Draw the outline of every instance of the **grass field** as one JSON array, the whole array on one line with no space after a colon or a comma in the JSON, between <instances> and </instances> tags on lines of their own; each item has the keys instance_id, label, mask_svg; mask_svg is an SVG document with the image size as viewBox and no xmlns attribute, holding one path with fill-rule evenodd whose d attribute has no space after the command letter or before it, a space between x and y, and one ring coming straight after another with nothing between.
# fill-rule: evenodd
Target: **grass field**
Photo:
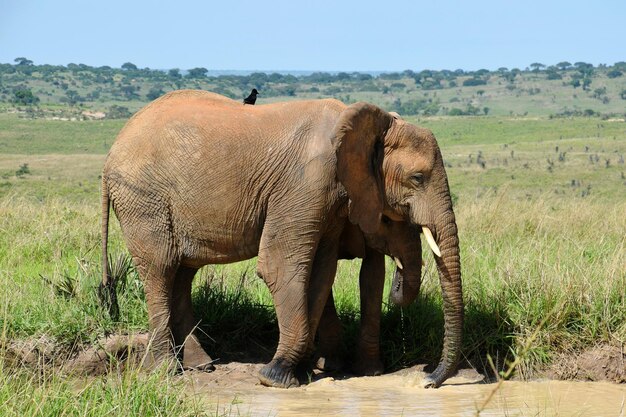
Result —
<instances>
[{"instance_id":1,"label":"grass field","mask_svg":"<svg viewBox=\"0 0 626 417\"><path fill-rule=\"evenodd\" d=\"M486 369L489 354L502 370L517 355L521 355L517 375L530 378L561 355L581 352L599 345L624 345L626 338L626 164L626 122L588 118L560 119L492 117L408 119L432 130L438 138L446 162L460 234L466 313L464 353L468 365ZM100 310L95 291L100 279L100 209L99 177L105 154L124 121L23 120L12 114L0 114L0 415L169 415L201 415L198 400L183 401L181 380L161 375L147 375L133 371L89 380L65 378L52 365L110 332L137 332L147 329L146 309L140 280L131 272L120 294L121 321L115 324ZM254 260L237 264L203 268L195 282L194 303L211 355L227 360L256 356L262 358L272 355L278 335L270 294L255 274ZM420 361L436 362L441 351L443 320L438 279L430 254L424 254L427 264L419 302L403 310L385 303L382 340L385 366L390 370ZM358 261L341 261L334 291L338 308L346 329L346 351L356 338L358 322ZM34 352L47 366L14 366L9 351L21 340L39 346L37 341L47 341ZM117 223L112 221L110 253L125 254Z\"/></svg>"}]
</instances>

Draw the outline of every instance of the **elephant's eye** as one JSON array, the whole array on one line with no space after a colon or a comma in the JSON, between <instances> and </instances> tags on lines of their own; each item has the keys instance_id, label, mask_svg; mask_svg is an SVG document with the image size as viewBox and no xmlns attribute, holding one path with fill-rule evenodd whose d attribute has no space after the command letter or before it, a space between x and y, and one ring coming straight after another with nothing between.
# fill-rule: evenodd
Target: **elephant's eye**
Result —
<instances>
[{"instance_id":1,"label":"elephant's eye","mask_svg":"<svg viewBox=\"0 0 626 417\"><path fill-rule=\"evenodd\" d=\"M419 185L423 184L424 180L424 176L423 174L418 172L414 174L410 177L411 181L417 185Z\"/></svg>"}]
</instances>

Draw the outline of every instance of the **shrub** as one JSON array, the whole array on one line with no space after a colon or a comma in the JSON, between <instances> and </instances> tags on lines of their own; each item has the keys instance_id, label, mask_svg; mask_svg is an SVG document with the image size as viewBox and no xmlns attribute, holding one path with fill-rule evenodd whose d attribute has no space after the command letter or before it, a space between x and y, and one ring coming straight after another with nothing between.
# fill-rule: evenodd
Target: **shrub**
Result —
<instances>
[{"instance_id":1,"label":"shrub","mask_svg":"<svg viewBox=\"0 0 626 417\"><path fill-rule=\"evenodd\" d=\"M18 87L14 92L14 96L13 97L12 102L19 105L31 105L36 104L41 100L30 91L32 90L21 87Z\"/></svg>"},{"instance_id":2,"label":"shrub","mask_svg":"<svg viewBox=\"0 0 626 417\"><path fill-rule=\"evenodd\" d=\"M132 114L127 107L116 105L112 105L108 110L106 117L108 119L120 119L129 118Z\"/></svg>"},{"instance_id":3,"label":"shrub","mask_svg":"<svg viewBox=\"0 0 626 417\"><path fill-rule=\"evenodd\" d=\"M615 69L608 72L607 71L607 76L610 78L617 78L622 76L624 74L619 70Z\"/></svg>"},{"instance_id":4,"label":"shrub","mask_svg":"<svg viewBox=\"0 0 626 417\"><path fill-rule=\"evenodd\" d=\"M15 174L18 178L28 174L29 176L31 173L27 163L23 163L18 170L16 170Z\"/></svg>"},{"instance_id":5,"label":"shrub","mask_svg":"<svg viewBox=\"0 0 626 417\"><path fill-rule=\"evenodd\" d=\"M470 78L463 81L463 86L475 86L486 85L486 81L482 79L478 78Z\"/></svg>"}]
</instances>

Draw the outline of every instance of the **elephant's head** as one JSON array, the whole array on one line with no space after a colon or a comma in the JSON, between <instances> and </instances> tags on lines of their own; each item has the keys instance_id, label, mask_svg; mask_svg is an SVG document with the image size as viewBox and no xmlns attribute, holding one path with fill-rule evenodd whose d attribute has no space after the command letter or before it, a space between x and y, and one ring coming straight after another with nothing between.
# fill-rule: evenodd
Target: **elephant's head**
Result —
<instances>
[{"instance_id":1,"label":"elephant's head","mask_svg":"<svg viewBox=\"0 0 626 417\"><path fill-rule=\"evenodd\" d=\"M337 177L345 188L350 200L349 217L351 222L358 225L365 234L375 233L385 219L405 222L422 231L434 255L439 273L444 303L445 331L442 359L434 373L429 376L425 386L437 387L452 374L460 355L463 321L463 306L458 233L447 178L440 150L434 136L429 130L416 127L373 105L365 103L356 103L346 108L341 114L334 128L333 141L337 156Z\"/></svg>"}]
</instances>

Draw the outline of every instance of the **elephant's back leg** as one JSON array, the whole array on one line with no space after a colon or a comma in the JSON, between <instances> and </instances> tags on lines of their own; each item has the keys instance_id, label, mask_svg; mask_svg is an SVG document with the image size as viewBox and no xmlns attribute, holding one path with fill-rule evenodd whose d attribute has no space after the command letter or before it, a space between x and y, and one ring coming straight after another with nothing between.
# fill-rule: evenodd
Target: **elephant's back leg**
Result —
<instances>
[{"instance_id":1,"label":"elephant's back leg","mask_svg":"<svg viewBox=\"0 0 626 417\"><path fill-rule=\"evenodd\" d=\"M198 269L184 266L180 266L177 271L174 278L173 291L171 325L177 352L182 354L182 363L184 369L194 369L198 370L211 371L215 369L212 364L212 360L202 347L194 331L198 323L194 318L191 298L192 281Z\"/></svg>"},{"instance_id":2,"label":"elephant's back leg","mask_svg":"<svg viewBox=\"0 0 626 417\"><path fill-rule=\"evenodd\" d=\"M318 348L315 359L315 364L318 369L326 371L334 371L343 368L343 360L341 357L341 342L343 330L335 306L332 289L327 300L317 329L318 341Z\"/></svg>"},{"instance_id":3,"label":"elephant's back leg","mask_svg":"<svg viewBox=\"0 0 626 417\"><path fill-rule=\"evenodd\" d=\"M170 325L174 278L180 264L180 255L173 233L168 207L158 198L150 200L148 194L119 189L114 189L113 207L121 226L125 241L139 275L142 280L146 297L151 338L145 365L149 367L167 361L169 366L174 366L174 345Z\"/></svg>"},{"instance_id":4,"label":"elephant's back leg","mask_svg":"<svg viewBox=\"0 0 626 417\"><path fill-rule=\"evenodd\" d=\"M166 250L158 250L152 254L130 250L138 273L143 282L147 305L150 334L151 339L145 364L149 369L166 361L170 367L175 366L174 358L174 343L170 326L171 322L174 278L178 264L168 254Z\"/></svg>"}]
</instances>

